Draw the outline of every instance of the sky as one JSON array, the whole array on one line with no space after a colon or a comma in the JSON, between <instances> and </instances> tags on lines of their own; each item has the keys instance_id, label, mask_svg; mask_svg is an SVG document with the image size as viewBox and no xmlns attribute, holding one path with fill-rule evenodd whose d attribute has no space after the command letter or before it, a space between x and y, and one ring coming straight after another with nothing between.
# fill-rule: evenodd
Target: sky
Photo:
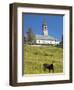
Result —
<instances>
[{"instance_id":1,"label":"sky","mask_svg":"<svg viewBox=\"0 0 74 90\"><path fill-rule=\"evenodd\" d=\"M58 40L62 40L61 39L63 32L63 15L52 15L48 14L50 15L38 14L28 13L30 14L26 13L27 14L23 13L23 26L24 34L29 30L27 29L31 27L34 34L37 34L42 35L42 24L45 18L48 28L48 34L54 37Z\"/></svg>"}]
</instances>

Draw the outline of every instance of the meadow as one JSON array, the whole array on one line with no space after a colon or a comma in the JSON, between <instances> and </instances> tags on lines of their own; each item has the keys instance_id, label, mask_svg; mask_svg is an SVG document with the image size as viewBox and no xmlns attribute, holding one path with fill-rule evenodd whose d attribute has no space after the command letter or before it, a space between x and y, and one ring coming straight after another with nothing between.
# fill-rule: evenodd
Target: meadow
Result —
<instances>
[{"instance_id":1,"label":"meadow","mask_svg":"<svg viewBox=\"0 0 74 90\"><path fill-rule=\"evenodd\" d=\"M63 71L63 48L58 47L49 45L40 45L42 46L30 45L24 44L24 74L45 74L50 72L48 70L44 71L43 68L43 64L45 63L49 64L53 63L54 65L54 73L62 73ZM52 71L51 72L52 74Z\"/></svg>"}]
</instances>

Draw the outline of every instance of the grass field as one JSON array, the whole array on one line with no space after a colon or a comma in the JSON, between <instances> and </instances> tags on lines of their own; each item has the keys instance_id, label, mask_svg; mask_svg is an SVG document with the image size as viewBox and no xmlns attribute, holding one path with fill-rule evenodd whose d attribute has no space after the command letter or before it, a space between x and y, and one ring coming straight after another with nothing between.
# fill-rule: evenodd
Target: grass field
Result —
<instances>
[{"instance_id":1,"label":"grass field","mask_svg":"<svg viewBox=\"0 0 74 90\"><path fill-rule=\"evenodd\" d=\"M46 45L41 46L43 45L39 46L28 45L24 45L24 74L42 74L49 73L49 71L48 70L44 71L43 69L43 65L44 63L51 64L53 61L54 67L54 73L62 73L63 71L63 50L64 49L53 46L44 46Z\"/></svg>"}]
</instances>

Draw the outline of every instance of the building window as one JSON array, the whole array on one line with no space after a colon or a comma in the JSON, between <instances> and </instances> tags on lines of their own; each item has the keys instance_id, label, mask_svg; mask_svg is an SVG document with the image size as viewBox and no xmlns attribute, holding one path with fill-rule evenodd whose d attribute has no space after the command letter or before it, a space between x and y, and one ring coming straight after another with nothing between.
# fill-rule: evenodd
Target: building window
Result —
<instances>
[{"instance_id":1,"label":"building window","mask_svg":"<svg viewBox=\"0 0 74 90\"><path fill-rule=\"evenodd\" d=\"M40 39L39 42L40 44Z\"/></svg>"},{"instance_id":2,"label":"building window","mask_svg":"<svg viewBox=\"0 0 74 90\"><path fill-rule=\"evenodd\" d=\"M45 31L47 29L46 25L45 27Z\"/></svg>"}]
</instances>

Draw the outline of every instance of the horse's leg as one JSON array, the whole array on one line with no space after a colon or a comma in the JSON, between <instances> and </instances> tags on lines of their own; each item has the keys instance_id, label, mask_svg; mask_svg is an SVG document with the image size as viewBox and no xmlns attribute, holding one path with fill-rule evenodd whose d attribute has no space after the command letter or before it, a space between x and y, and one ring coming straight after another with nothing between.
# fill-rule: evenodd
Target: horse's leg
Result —
<instances>
[{"instance_id":1,"label":"horse's leg","mask_svg":"<svg viewBox=\"0 0 74 90\"><path fill-rule=\"evenodd\" d=\"M52 71L53 71L54 74L54 66Z\"/></svg>"},{"instance_id":2,"label":"horse's leg","mask_svg":"<svg viewBox=\"0 0 74 90\"><path fill-rule=\"evenodd\" d=\"M50 67L49 69L49 74L50 72Z\"/></svg>"},{"instance_id":3,"label":"horse's leg","mask_svg":"<svg viewBox=\"0 0 74 90\"><path fill-rule=\"evenodd\" d=\"M46 68L44 67L43 66L43 70L46 71Z\"/></svg>"}]
</instances>

